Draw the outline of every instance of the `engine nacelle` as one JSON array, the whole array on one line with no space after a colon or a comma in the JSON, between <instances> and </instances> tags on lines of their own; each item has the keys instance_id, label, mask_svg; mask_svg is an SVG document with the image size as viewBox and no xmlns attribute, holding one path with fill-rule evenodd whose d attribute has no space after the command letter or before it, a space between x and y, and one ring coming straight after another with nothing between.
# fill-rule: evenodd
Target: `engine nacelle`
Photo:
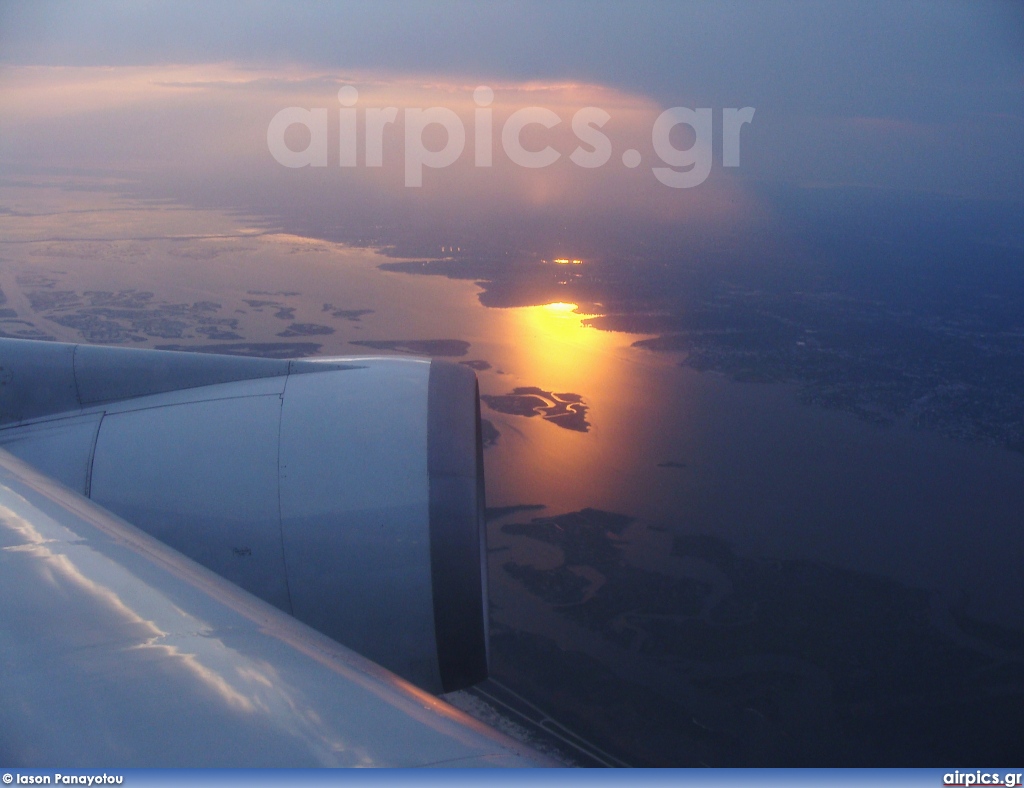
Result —
<instances>
[{"instance_id":1,"label":"engine nacelle","mask_svg":"<svg viewBox=\"0 0 1024 788\"><path fill-rule=\"evenodd\" d=\"M366 358L284 361L0 340L0 445L210 569L427 690L440 693L467 686L487 677L487 646L483 468L476 378L468 367L426 359ZM29 378L38 393L40 354L46 355L47 398L44 403L18 385Z\"/></svg>"}]
</instances>

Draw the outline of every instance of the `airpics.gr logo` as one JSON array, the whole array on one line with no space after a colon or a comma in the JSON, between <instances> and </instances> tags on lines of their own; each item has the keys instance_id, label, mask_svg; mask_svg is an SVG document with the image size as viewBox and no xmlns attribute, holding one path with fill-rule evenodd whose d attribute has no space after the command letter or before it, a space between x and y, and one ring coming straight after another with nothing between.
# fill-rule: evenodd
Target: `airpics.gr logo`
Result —
<instances>
[{"instance_id":1,"label":"airpics.gr logo","mask_svg":"<svg viewBox=\"0 0 1024 788\"><path fill-rule=\"evenodd\" d=\"M661 112L651 127L651 144L662 165L650 168L659 182L673 188L692 188L704 182L710 174L713 158L714 111L709 108L672 107ZM409 188L423 185L423 168L440 169L456 163L465 151L467 135L464 120L449 107L404 108L404 184ZM328 108L288 107L277 112L267 127L267 145L276 162L290 168L329 166ZM385 128L399 119L398 107L357 107L358 91L354 86L343 86L338 92L338 167L358 167L359 115L363 114L363 167L383 167ZM563 155L549 144L538 150L527 150L522 141L523 129L535 125L549 130L562 123L562 118L550 108L531 106L514 110L505 120L500 131L501 149L511 162L523 168L536 169L551 166ZM578 167L590 169L605 166L613 157L613 142L601 130L612 116L600 107L586 106L575 112L569 122L579 144L567 157ZM493 89L482 85L473 91L473 154L475 167L490 167L493 163ZM756 109L752 107L721 109L722 166L738 167L740 163L740 133L743 125L751 123ZM303 150L293 150L285 140L285 132L294 124L307 128L310 141ZM696 140L686 149L675 148L670 137L674 127L688 125ZM423 133L433 124L446 130L446 142L438 151L428 148ZM642 163L642 154L633 147L621 152L621 161L627 168L636 168Z\"/></svg>"},{"instance_id":2,"label":"airpics.gr logo","mask_svg":"<svg viewBox=\"0 0 1024 788\"><path fill-rule=\"evenodd\" d=\"M955 771L951 773L944 773L942 782L944 786L989 786L993 788L1000 786L1007 788L1016 788L1021 785L1022 773L1008 773L1002 774L994 772L986 772L978 770L971 772L965 772Z\"/></svg>"}]
</instances>

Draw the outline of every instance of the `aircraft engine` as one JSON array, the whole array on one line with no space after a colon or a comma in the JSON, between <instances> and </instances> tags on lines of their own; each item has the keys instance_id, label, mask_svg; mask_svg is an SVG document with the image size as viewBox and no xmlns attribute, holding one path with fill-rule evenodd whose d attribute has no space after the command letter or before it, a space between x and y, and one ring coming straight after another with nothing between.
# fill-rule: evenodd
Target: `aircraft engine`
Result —
<instances>
[{"instance_id":1,"label":"aircraft engine","mask_svg":"<svg viewBox=\"0 0 1024 788\"><path fill-rule=\"evenodd\" d=\"M385 357L288 361L0 339L0 446L224 577L430 692L452 691L484 679L487 673L487 620L483 471L477 383L471 368L437 360Z\"/></svg>"}]
</instances>

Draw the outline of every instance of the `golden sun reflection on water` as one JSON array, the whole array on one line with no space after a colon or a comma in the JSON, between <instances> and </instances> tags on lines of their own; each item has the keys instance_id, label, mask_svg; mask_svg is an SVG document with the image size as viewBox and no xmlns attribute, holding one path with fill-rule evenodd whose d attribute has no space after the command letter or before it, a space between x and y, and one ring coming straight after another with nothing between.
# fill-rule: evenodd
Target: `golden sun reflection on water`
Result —
<instances>
[{"instance_id":1,"label":"golden sun reflection on water","mask_svg":"<svg viewBox=\"0 0 1024 788\"><path fill-rule=\"evenodd\" d=\"M629 352L629 346L638 338L634 335L601 331L585 324L586 319L596 316L579 311L577 303L554 302L538 306L507 309L503 326L507 350L515 357L511 369L529 376L532 382L519 385L535 385L547 390L582 394L589 401L587 395L596 382L605 387L608 365Z\"/></svg>"},{"instance_id":2,"label":"golden sun reflection on water","mask_svg":"<svg viewBox=\"0 0 1024 788\"><path fill-rule=\"evenodd\" d=\"M579 394L587 409L588 432L567 429L538 416L528 418L496 412L485 405L481 414L502 432L497 444L484 455L488 468L488 498L490 505L542 503L561 511L593 505L610 506L625 493L637 449L637 401L657 396L648 381L660 377L671 361L630 347L641 335L599 330L585 323L595 315L582 312L576 303L554 302L543 305L493 310L495 332L500 332L500 344L487 349L487 357L502 374L487 372L480 376L485 394L505 395L520 387L535 387L552 394Z\"/></svg>"}]
</instances>

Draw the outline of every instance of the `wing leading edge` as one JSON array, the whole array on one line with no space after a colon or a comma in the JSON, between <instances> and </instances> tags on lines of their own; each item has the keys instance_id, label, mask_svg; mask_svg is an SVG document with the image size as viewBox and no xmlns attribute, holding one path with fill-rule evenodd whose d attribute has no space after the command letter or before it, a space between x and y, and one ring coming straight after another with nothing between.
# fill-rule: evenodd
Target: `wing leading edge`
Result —
<instances>
[{"instance_id":1,"label":"wing leading edge","mask_svg":"<svg viewBox=\"0 0 1024 788\"><path fill-rule=\"evenodd\" d=\"M557 764L472 719L202 567L0 449L0 661L4 678L0 685L0 761L11 766L439 766L551 766Z\"/></svg>"}]
</instances>

